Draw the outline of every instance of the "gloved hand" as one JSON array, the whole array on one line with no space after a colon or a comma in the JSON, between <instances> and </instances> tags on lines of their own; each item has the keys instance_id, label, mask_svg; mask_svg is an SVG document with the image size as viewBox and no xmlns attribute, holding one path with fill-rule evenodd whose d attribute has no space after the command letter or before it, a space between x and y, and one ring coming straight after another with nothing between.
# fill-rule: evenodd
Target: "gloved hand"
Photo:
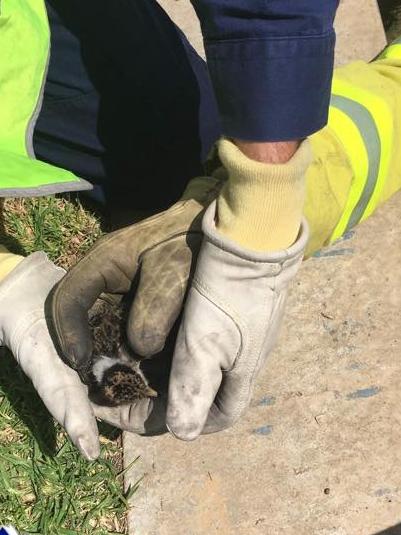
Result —
<instances>
[{"instance_id":1,"label":"gloved hand","mask_svg":"<svg viewBox=\"0 0 401 535\"><path fill-rule=\"evenodd\" d=\"M295 154L286 164L270 165L249 160L228 140L220 142L220 158L229 176L218 199L209 206L203 218L204 239L199 255L196 269L188 295L174 353L170 377L167 413L167 426L176 437L186 440L193 440L201 433L215 432L233 425L249 404L253 385L276 340L283 314L288 286L298 270L308 238L307 224L305 220L301 225L305 175L311 157L307 141L303 143ZM279 251L268 252L267 246L279 244L283 240ZM288 222L292 216L291 227Z\"/></svg>"},{"instance_id":2,"label":"gloved hand","mask_svg":"<svg viewBox=\"0 0 401 535\"><path fill-rule=\"evenodd\" d=\"M64 275L64 271L49 261L44 253L38 252L31 255L18 264L5 278L0 284L0 345L8 347L25 373L31 380L37 392L54 418L65 428L72 441L87 459L95 459L99 454L98 432L95 417L87 396L87 389L81 382L76 372L63 363L56 351L49 333L45 315L45 301L52 288Z\"/></svg>"},{"instance_id":3,"label":"gloved hand","mask_svg":"<svg viewBox=\"0 0 401 535\"><path fill-rule=\"evenodd\" d=\"M83 381L86 381L92 350L92 344L88 322L88 311L102 293L127 294L138 274L139 280L128 320L128 339L137 355L145 357L153 355L161 350L170 331L181 310L191 269L202 239L201 220L205 208L218 193L222 179L206 177L192 180L181 200L164 212L102 237L87 254L70 270L57 287L52 297L52 317L61 354L68 364L78 371ZM140 424L136 418L137 412L128 407L111 410L98 408L107 421L126 428L135 420L135 429ZM147 413L148 407L142 409L142 415Z\"/></svg>"},{"instance_id":4,"label":"gloved hand","mask_svg":"<svg viewBox=\"0 0 401 535\"><path fill-rule=\"evenodd\" d=\"M274 253L263 253L246 250L216 231L215 220L216 202L207 209L203 222L204 239L198 259L196 270L184 309L184 314L177 339L170 377L167 417L167 426L176 437L185 440L195 439L199 434L215 432L233 425L248 406L254 383L276 340L283 314L288 285L295 275L301 262L308 236L307 223L303 221L297 241L290 248Z\"/></svg>"}]
</instances>

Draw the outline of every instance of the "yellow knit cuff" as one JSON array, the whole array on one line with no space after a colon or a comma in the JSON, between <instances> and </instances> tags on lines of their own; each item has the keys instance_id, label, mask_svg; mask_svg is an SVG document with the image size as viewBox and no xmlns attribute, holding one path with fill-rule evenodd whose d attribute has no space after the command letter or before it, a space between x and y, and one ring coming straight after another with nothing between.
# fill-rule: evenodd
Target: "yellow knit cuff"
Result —
<instances>
[{"instance_id":1,"label":"yellow knit cuff","mask_svg":"<svg viewBox=\"0 0 401 535\"><path fill-rule=\"evenodd\" d=\"M5 247L0 245L0 283L24 258L22 256L10 253Z\"/></svg>"},{"instance_id":2,"label":"yellow knit cuff","mask_svg":"<svg viewBox=\"0 0 401 535\"><path fill-rule=\"evenodd\" d=\"M278 250L291 246L296 240L302 217L305 194L305 174L311 160L311 151L307 140L303 142L290 160L282 164L268 164L255 161L246 157L234 143L224 139L219 142L219 156L228 173L229 178L222 190L217 202L217 229L244 247L259 251Z\"/></svg>"}]
</instances>

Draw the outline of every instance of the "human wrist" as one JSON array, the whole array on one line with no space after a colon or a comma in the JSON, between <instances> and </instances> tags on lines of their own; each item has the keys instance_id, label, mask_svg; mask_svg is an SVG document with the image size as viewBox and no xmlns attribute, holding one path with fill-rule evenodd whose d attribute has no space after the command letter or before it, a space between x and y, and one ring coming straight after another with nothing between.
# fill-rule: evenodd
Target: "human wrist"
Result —
<instances>
[{"instance_id":1,"label":"human wrist","mask_svg":"<svg viewBox=\"0 0 401 535\"><path fill-rule=\"evenodd\" d=\"M279 164L288 162L296 152L300 145L301 140L288 141L282 142L257 142L234 139L233 142L241 151L244 155L251 159L262 163L271 164Z\"/></svg>"}]
</instances>

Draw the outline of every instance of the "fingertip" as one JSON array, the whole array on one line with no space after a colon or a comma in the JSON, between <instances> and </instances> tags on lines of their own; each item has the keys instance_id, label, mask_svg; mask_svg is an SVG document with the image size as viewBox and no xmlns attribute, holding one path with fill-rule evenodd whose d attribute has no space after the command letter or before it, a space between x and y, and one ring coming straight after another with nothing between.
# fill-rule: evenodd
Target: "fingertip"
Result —
<instances>
[{"instance_id":1,"label":"fingertip","mask_svg":"<svg viewBox=\"0 0 401 535\"><path fill-rule=\"evenodd\" d=\"M193 405L190 407L186 406L181 403L177 405L170 397L170 400L167 408L166 421L166 426L170 433L176 438L185 441L192 441L199 437L202 431L203 426L207 416L208 411L199 411L199 407Z\"/></svg>"},{"instance_id":2,"label":"fingertip","mask_svg":"<svg viewBox=\"0 0 401 535\"><path fill-rule=\"evenodd\" d=\"M99 434L95 415L87 397L84 387L80 386L73 401L66 400L65 417L59 420L61 422L72 441L85 459L92 461L98 458L100 454L100 449Z\"/></svg>"},{"instance_id":3,"label":"fingertip","mask_svg":"<svg viewBox=\"0 0 401 535\"><path fill-rule=\"evenodd\" d=\"M196 366L196 362L185 361L183 366L180 359L181 353L176 352L173 359L172 371L170 375L166 421L167 428L176 438L186 441L192 441L199 437L202 432L219 387L221 383L221 372L219 368L215 369L210 369L207 374L201 368ZM177 360L174 359L178 356Z\"/></svg>"},{"instance_id":4,"label":"fingertip","mask_svg":"<svg viewBox=\"0 0 401 535\"><path fill-rule=\"evenodd\" d=\"M100 453L100 445L98 439L94 440L89 439L86 437L79 437L76 441L76 445L78 449L84 458L89 461L94 461L99 457Z\"/></svg>"},{"instance_id":5,"label":"fingertip","mask_svg":"<svg viewBox=\"0 0 401 535\"><path fill-rule=\"evenodd\" d=\"M172 423L167 422L166 426L171 435L180 440L188 442L196 440L201 434L201 430L196 424L176 425Z\"/></svg>"}]
</instances>

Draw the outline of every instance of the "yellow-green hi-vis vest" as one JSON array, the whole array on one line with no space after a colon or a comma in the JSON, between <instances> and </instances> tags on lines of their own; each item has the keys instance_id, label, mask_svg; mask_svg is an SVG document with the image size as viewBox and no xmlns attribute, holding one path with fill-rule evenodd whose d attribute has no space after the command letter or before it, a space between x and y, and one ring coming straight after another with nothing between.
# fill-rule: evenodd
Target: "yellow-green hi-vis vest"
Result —
<instances>
[{"instance_id":1,"label":"yellow-green hi-vis vest","mask_svg":"<svg viewBox=\"0 0 401 535\"><path fill-rule=\"evenodd\" d=\"M311 137L314 160L307 176L306 216L311 226L311 235L307 255L336 240L374 212L376 208L401 188L401 39L398 39L384 50L376 60L368 64L358 61L335 70L332 87L332 93L328 124L326 128Z\"/></svg>"},{"instance_id":2,"label":"yellow-green hi-vis vest","mask_svg":"<svg viewBox=\"0 0 401 535\"><path fill-rule=\"evenodd\" d=\"M33 196L50 194L59 192L91 189L92 186L69 171L53 166L35 159L32 143L33 130L40 110L49 56L50 42L50 33L44 0L0 0L0 197L15 196Z\"/></svg>"}]
</instances>

